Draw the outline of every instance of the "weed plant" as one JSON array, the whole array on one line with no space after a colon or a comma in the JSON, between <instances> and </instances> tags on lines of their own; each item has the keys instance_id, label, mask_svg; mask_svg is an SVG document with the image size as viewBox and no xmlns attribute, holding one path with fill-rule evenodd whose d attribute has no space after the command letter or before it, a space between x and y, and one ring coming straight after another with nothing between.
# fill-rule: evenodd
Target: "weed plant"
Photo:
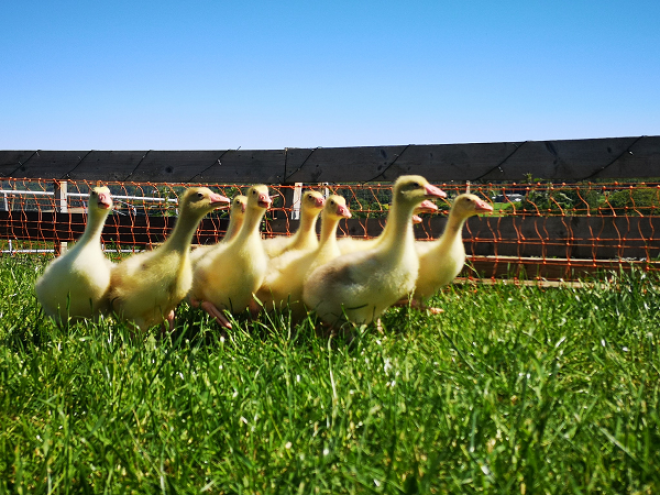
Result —
<instances>
[{"instance_id":1,"label":"weed plant","mask_svg":"<svg viewBox=\"0 0 660 495\"><path fill-rule=\"evenodd\" d=\"M432 316L405 308L390 310L383 319L383 334L369 325L342 339L318 335L313 318L293 328L286 314L266 315L255 321L239 318L225 335L203 315L182 304L174 333L137 335L126 324L105 320L58 328L42 314L33 294L34 279L44 266L37 258L3 258L0 266L0 492L27 493L495 493L507 494L557 493L660 493L659 367L660 363L660 279L642 272L612 275L607 282L578 289L567 287L547 289L509 285L449 287L431 302L444 308L444 315Z\"/></svg>"}]
</instances>

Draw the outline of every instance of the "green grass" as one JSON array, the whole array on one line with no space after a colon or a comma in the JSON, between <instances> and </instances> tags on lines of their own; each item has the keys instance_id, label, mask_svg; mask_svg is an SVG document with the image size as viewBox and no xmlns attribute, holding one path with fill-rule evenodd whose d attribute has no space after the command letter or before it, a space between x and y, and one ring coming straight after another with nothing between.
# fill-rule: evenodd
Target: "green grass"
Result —
<instances>
[{"instance_id":1,"label":"green grass","mask_svg":"<svg viewBox=\"0 0 660 495\"><path fill-rule=\"evenodd\" d=\"M404 309L388 311L382 335L372 327L360 329L351 341L316 336L308 322L293 329L281 314L252 323L241 319L225 338L200 314L183 304L172 337L136 339L125 325L106 321L58 329L42 315L31 290L42 262L39 258L0 258L0 492L31 493L417 493L660 493L660 436L660 281L657 276L639 273L617 276L604 286L582 289L503 286L455 286L434 299L447 312L436 318Z\"/></svg>"}]
</instances>

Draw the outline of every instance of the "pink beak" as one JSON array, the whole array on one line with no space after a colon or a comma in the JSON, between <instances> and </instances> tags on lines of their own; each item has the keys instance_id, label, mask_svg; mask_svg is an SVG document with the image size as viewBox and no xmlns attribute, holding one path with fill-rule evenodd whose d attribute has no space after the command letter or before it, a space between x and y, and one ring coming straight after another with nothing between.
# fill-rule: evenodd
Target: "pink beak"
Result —
<instances>
[{"instance_id":1,"label":"pink beak","mask_svg":"<svg viewBox=\"0 0 660 495\"><path fill-rule=\"evenodd\" d=\"M259 195L259 199L258 203L260 207L265 208L269 208L272 202L272 201L268 193L263 193Z\"/></svg>"},{"instance_id":2,"label":"pink beak","mask_svg":"<svg viewBox=\"0 0 660 495\"><path fill-rule=\"evenodd\" d=\"M245 203L241 203L241 210L244 214L246 209L246 205Z\"/></svg>"},{"instance_id":3,"label":"pink beak","mask_svg":"<svg viewBox=\"0 0 660 495\"><path fill-rule=\"evenodd\" d=\"M417 224L422 223L423 220L422 219L419 215L413 214L412 219L413 224Z\"/></svg>"},{"instance_id":4,"label":"pink beak","mask_svg":"<svg viewBox=\"0 0 660 495\"><path fill-rule=\"evenodd\" d=\"M223 204L228 204L232 201L230 199L226 197L219 194L213 193L209 196L209 199L212 207L213 206L218 206L218 207Z\"/></svg>"},{"instance_id":5,"label":"pink beak","mask_svg":"<svg viewBox=\"0 0 660 495\"><path fill-rule=\"evenodd\" d=\"M417 209L420 210L427 212L433 212L438 210L438 206L436 204L429 200L424 200L418 207Z\"/></svg>"},{"instance_id":6,"label":"pink beak","mask_svg":"<svg viewBox=\"0 0 660 495\"><path fill-rule=\"evenodd\" d=\"M325 203L325 199L322 197L320 198L315 198L316 207L319 208L323 208Z\"/></svg>"},{"instance_id":7,"label":"pink beak","mask_svg":"<svg viewBox=\"0 0 660 495\"><path fill-rule=\"evenodd\" d=\"M344 218L349 219L353 216L352 215L350 211L347 207L342 205L338 205L337 210L337 214L343 217Z\"/></svg>"},{"instance_id":8,"label":"pink beak","mask_svg":"<svg viewBox=\"0 0 660 495\"><path fill-rule=\"evenodd\" d=\"M110 194L106 193L99 193L98 198L98 207L102 209L110 209L112 206L112 200Z\"/></svg>"},{"instance_id":9,"label":"pink beak","mask_svg":"<svg viewBox=\"0 0 660 495\"><path fill-rule=\"evenodd\" d=\"M476 204L476 211L483 212L490 212L494 211L493 207L489 204L482 200L477 200L475 204Z\"/></svg>"},{"instance_id":10,"label":"pink beak","mask_svg":"<svg viewBox=\"0 0 660 495\"><path fill-rule=\"evenodd\" d=\"M438 188L430 184L429 184L425 186L426 194L429 197L445 198L448 196L445 192Z\"/></svg>"}]
</instances>

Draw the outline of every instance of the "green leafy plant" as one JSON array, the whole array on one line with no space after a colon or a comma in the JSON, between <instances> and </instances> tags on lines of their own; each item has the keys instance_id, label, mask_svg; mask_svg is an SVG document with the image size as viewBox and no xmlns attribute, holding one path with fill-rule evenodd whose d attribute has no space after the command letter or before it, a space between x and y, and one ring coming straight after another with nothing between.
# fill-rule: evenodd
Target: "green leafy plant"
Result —
<instances>
[{"instance_id":1,"label":"green leafy plant","mask_svg":"<svg viewBox=\"0 0 660 495\"><path fill-rule=\"evenodd\" d=\"M611 193L607 198L607 203L609 208L604 208L604 214L609 210L614 209L618 214L625 213L633 215L646 216L660 214L660 190L657 188L646 188L636 187L638 188L624 189Z\"/></svg>"}]
</instances>

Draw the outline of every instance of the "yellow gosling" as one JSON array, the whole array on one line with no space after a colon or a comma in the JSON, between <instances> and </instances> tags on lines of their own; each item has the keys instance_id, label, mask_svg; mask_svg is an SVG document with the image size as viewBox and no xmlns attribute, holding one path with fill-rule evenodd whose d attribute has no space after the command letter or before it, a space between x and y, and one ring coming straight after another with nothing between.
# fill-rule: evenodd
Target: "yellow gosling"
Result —
<instances>
[{"instance_id":1,"label":"yellow gosling","mask_svg":"<svg viewBox=\"0 0 660 495\"><path fill-rule=\"evenodd\" d=\"M247 207L242 228L233 240L225 244L219 244L207 253L197 264L194 270L193 284L189 294L191 304L195 307L199 306L226 328L231 328L231 324L223 314L224 309L234 314L245 311L258 288L262 285L268 262L261 237L260 227L263 216L272 203L266 186L258 185L250 188L247 195Z\"/></svg>"},{"instance_id":2,"label":"yellow gosling","mask_svg":"<svg viewBox=\"0 0 660 495\"><path fill-rule=\"evenodd\" d=\"M192 282L192 267L189 254L191 242L199 223L206 214L219 207L229 203L229 199L213 192L204 186L187 189L180 202L180 215L174 228L167 240L154 251L136 254L116 265L111 274L111 286L107 296L109 306L120 318L131 321L141 330L145 330L166 320L173 326L174 310L190 289Z\"/></svg>"},{"instance_id":3,"label":"yellow gosling","mask_svg":"<svg viewBox=\"0 0 660 495\"><path fill-rule=\"evenodd\" d=\"M393 203L388 216L387 232L373 249L343 255L316 269L309 276L303 290L303 300L309 309L314 309L324 323L335 326L347 320L357 324L370 323L401 298L413 292L419 269L419 261L415 248L415 241L411 219L415 209L426 199L446 197L445 193L420 176L401 176L395 183L393 191Z\"/></svg>"},{"instance_id":4,"label":"yellow gosling","mask_svg":"<svg viewBox=\"0 0 660 495\"><path fill-rule=\"evenodd\" d=\"M105 187L96 187L90 191L87 214L88 218L84 233L73 247L61 256L49 264L44 273L36 282L35 289L38 299L47 315L62 323L66 322L68 317L74 320L94 317L98 315L102 306L102 299L110 284L111 263L103 254L100 241L103 228L108 215L112 208L112 201L109 189Z\"/></svg>"}]
</instances>

